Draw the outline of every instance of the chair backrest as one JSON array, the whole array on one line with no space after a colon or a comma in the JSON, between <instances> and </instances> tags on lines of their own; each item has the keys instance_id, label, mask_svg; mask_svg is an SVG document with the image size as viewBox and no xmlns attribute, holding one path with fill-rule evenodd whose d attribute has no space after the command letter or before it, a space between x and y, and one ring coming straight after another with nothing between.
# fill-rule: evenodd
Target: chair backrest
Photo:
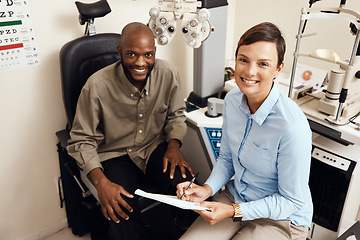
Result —
<instances>
[{"instance_id":1,"label":"chair backrest","mask_svg":"<svg viewBox=\"0 0 360 240\"><path fill-rule=\"evenodd\" d=\"M67 117L67 127L70 129L72 125L75 114L77 102L82 88L90 76L98 70L119 60L121 60L116 47L120 41L120 34L110 33L98 34L91 36L84 36L71 41L65 44L60 51L60 66L62 86L64 104Z\"/></svg>"}]
</instances>

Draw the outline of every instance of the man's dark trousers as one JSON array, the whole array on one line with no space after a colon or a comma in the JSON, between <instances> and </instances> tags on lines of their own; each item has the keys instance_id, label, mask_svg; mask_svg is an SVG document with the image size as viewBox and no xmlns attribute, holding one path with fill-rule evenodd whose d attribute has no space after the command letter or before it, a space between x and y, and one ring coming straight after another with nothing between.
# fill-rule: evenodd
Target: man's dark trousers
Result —
<instances>
[{"instance_id":1,"label":"man's dark trousers","mask_svg":"<svg viewBox=\"0 0 360 240\"><path fill-rule=\"evenodd\" d=\"M134 212L130 213L125 209L121 208L130 216L129 220L125 220L118 216L120 223L115 223L112 219L110 222L109 233L108 237L112 240L139 240L148 239L167 240L178 239L177 230L174 219L180 215L189 215L182 210L165 204L161 204L143 213L140 211L153 202L149 200L142 198L134 194L135 190L139 188L147 192L174 195L176 194L176 185L184 181L191 181L192 175L186 170L187 178L182 178L180 169L177 166L173 179L170 179L170 165L165 173L163 173L163 157L167 149L167 143L163 142L153 152L150 157L146 169L145 174L138 168L128 155L107 160L102 163L104 169L104 173L109 180L122 186L130 193L134 195L132 199L122 196L133 208Z\"/></svg>"}]
</instances>

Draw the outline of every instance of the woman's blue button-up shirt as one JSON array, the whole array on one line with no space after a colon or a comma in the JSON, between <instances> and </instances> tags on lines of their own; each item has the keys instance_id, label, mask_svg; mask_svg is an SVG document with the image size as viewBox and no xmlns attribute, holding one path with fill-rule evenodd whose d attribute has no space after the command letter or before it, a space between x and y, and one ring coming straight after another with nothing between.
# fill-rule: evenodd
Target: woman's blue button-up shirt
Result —
<instances>
[{"instance_id":1,"label":"woman's blue button-up shirt","mask_svg":"<svg viewBox=\"0 0 360 240\"><path fill-rule=\"evenodd\" d=\"M246 96L238 89L234 89L226 95L223 113L223 132L219 157L207 182L215 194L226 183L236 202L240 204L244 220L251 220L261 218L268 218L276 220L290 220L293 224L311 227L313 208L308 182L309 178L312 145L311 134L307 119L300 108L274 85L268 96L255 114L251 114L247 103Z\"/></svg>"}]
</instances>

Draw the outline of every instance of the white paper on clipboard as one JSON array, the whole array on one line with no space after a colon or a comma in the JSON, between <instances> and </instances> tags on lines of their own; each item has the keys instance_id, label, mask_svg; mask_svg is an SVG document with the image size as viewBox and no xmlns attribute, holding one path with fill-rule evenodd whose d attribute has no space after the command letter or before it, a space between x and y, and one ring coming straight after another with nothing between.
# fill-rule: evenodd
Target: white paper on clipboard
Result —
<instances>
[{"instance_id":1,"label":"white paper on clipboard","mask_svg":"<svg viewBox=\"0 0 360 240\"><path fill-rule=\"evenodd\" d=\"M209 208L203 207L197 205L193 202L186 201L179 199L175 196L167 195L160 194L148 193L142 190L138 189L135 192L137 195L151 199L164 203L180 208L184 209L195 210L210 210Z\"/></svg>"}]
</instances>

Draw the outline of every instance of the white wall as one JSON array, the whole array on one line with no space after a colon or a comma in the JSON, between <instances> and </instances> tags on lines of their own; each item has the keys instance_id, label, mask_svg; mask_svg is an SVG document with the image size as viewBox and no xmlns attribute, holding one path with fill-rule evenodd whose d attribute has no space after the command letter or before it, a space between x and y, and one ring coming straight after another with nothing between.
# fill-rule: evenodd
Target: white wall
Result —
<instances>
[{"instance_id":1,"label":"white wall","mask_svg":"<svg viewBox=\"0 0 360 240\"><path fill-rule=\"evenodd\" d=\"M0 72L0 91L1 113L0 122L2 137L0 148L1 159L0 176L0 239L5 240L21 239L48 226L60 221L66 217L65 210L60 208L56 181L60 174L56 149L57 140L55 136L55 132L65 127L66 122L61 93L58 53L63 44L83 34L83 27L77 23L78 14L73 0L28 0L40 55L41 65L8 71ZM283 30L288 46L285 71L290 72L296 32L298 28L300 9L307 6L308 0L287 1L283 0L254 0L250 1L240 0L229 0L228 30L226 48L226 59L233 58L235 46L240 35L251 26L263 21L272 21ZM111 13L102 19L96 20L97 32L119 32L126 23L133 21L148 22L148 9L157 4L157 0L108 0L112 9ZM157 56L168 60L178 67L183 84L184 97L187 97L192 88L192 49L183 44L181 37L177 37L167 47L159 46ZM340 32L336 32L335 36L327 38L323 45L333 44L340 56L346 58L351 38L347 36L349 30L345 27ZM356 0L348 0L348 6L360 12L360 2ZM326 26L325 32L330 32L335 25L331 24ZM309 47L313 43L305 43L303 47ZM336 7L340 0L333 1ZM83 2L94 2L87 0Z\"/></svg>"},{"instance_id":2,"label":"white wall","mask_svg":"<svg viewBox=\"0 0 360 240\"><path fill-rule=\"evenodd\" d=\"M284 0L274 0L270 1L264 0L246 1L242 0L236 1L236 7L234 31L234 39L236 39L233 45L233 51L235 50L238 39L249 27L264 21L270 21L274 23L280 28L283 33L287 46L285 57L285 66L283 71L287 73L291 72L294 51L296 41L295 37L298 32L301 9L304 7L308 7L309 1L305 0L288 1ZM308 22L305 33L317 33L317 36L308 37L301 40L300 50L309 53L319 48L324 48L333 50L344 60L349 59L353 45L355 37L349 33L349 23L345 21L325 20L312 20ZM317 60L312 60L308 58L299 58L299 62L319 67L327 70L335 65L325 63ZM338 7L341 0L324 0L314 4L312 8ZM360 1L354 0L347 0L346 7L359 12L360 10Z\"/></svg>"}]
</instances>

